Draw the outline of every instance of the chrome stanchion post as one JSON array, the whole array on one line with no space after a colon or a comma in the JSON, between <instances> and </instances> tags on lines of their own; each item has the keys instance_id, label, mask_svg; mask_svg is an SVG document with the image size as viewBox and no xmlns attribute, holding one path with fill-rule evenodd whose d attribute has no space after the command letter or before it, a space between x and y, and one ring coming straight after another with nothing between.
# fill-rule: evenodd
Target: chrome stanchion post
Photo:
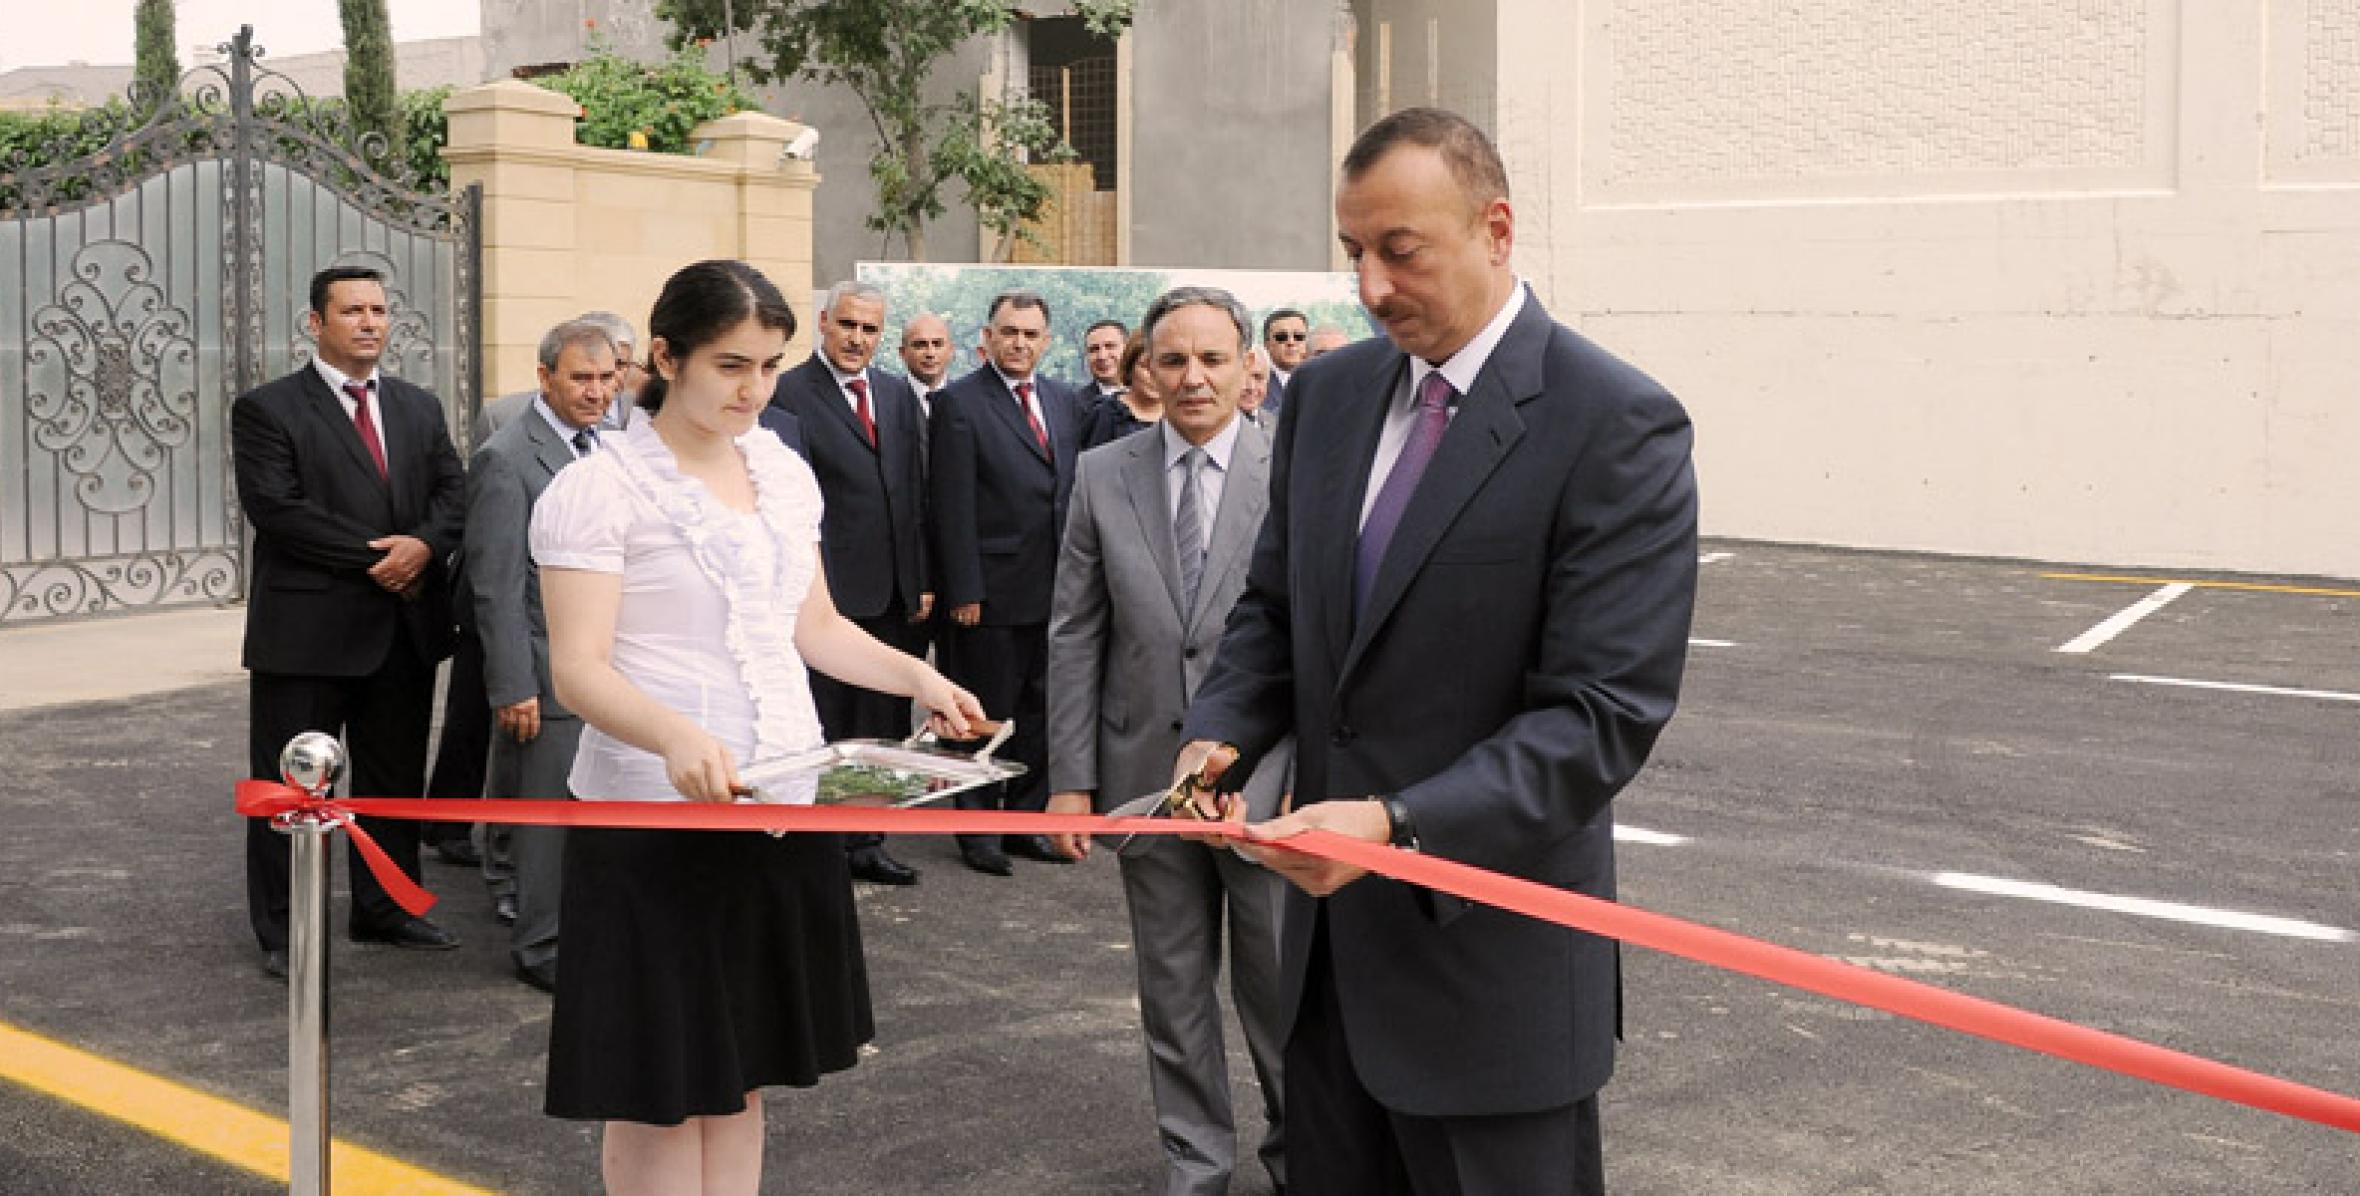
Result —
<instances>
[{"instance_id":1,"label":"chrome stanchion post","mask_svg":"<svg viewBox=\"0 0 2360 1196\"><path fill-rule=\"evenodd\" d=\"M289 991L289 1054L290 1191L297 1196L328 1196L330 1126L327 1105L330 1071L327 1031L326 979L328 962L328 848L338 824L317 815L291 814L274 819L275 828L291 836ZM345 768L345 754L335 737L319 732L306 732L289 741L280 758L283 781L319 800L330 797Z\"/></svg>"}]
</instances>

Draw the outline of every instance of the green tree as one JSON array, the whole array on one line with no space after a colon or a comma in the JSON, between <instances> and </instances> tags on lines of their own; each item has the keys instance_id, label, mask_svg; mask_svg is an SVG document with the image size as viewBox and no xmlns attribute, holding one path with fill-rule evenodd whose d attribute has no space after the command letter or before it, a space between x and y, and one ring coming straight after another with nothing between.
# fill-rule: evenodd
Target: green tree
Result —
<instances>
[{"instance_id":1,"label":"green tree","mask_svg":"<svg viewBox=\"0 0 2360 1196\"><path fill-rule=\"evenodd\" d=\"M142 105L167 103L176 94L181 71L175 46L176 21L174 0L138 0L135 12L135 93Z\"/></svg>"},{"instance_id":2,"label":"green tree","mask_svg":"<svg viewBox=\"0 0 2360 1196\"><path fill-rule=\"evenodd\" d=\"M344 92L356 137L377 134L385 141L384 161L399 161L403 153L403 126L396 96L395 57L386 0L338 0L346 53Z\"/></svg>"},{"instance_id":3,"label":"green tree","mask_svg":"<svg viewBox=\"0 0 2360 1196\"><path fill-rule=\"evenodd\" d=\"M882 235L886 253L897 235L913 260L926 260L925 223L946 211L946 190L957 183L984 226L1006 238L1043 212L1051 192L1022 167L1027 155L1054 157L1071 152L1060 142L1044 106L1033 100L995 100L965 89L948 103L928 102L923 88L940 60L974 37L1001 32L1017 17L1007 0L661 0L657 12L673 23L675 45L721 36L733 28L758 32L764 55L743 64L757 83L781 82L798 76L846 87L871 117L880 149L869 165L878 200L866 223ZM1077 0L1073 7L1100 36L1111 36L1129 24L1134 0Z\"/></svg>"}]
</instances>

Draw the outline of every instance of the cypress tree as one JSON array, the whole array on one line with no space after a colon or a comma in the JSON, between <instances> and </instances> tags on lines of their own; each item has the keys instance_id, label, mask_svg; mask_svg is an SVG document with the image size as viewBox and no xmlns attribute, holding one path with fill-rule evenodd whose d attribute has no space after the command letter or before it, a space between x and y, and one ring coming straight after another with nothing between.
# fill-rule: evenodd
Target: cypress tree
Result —
<instances>
[{"instance_id":1,"label":"cypress tree","mask_svg":"<svg viewBox=\"0 0 2360 1196\"><path fill-rule=\"evenodd\" d=\"M347 59L344 80L344 96L350 112L356 137L374 132L385 137L388 153L385 162L399 162L402 157L402 127L396 99L394 50L386 0L338 0Z\"/></svg>"},{"instance_id":2,"label":"cypress tree","mask_svg":"<svg viewBox=\"0 0 2360 1196\"><path fill-rule=\"evenodd\" d=\"M135 93L143 105L167 103L176 93L181 71L175 47L176 19L174 0L138 0L135 12Z\"/></svg>"}]
</instances>

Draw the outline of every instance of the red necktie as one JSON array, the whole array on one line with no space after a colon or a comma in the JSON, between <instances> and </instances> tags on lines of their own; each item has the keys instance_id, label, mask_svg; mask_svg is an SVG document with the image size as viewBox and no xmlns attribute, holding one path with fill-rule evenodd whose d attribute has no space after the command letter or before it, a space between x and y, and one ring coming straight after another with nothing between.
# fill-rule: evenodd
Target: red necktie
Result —
<instances>
[{"instance_id":1,"label":"red necktie","mask_svg":"<svg viewBox=\"0 0 2360 1196\"><path fill-rule=\"evenodd\" d=\"M852 378L844 384L854 394L856 402L856 413L865 433L868 444L874 449L877 445L876 426L873 417L868 394L868 385L865 378Z\"/></svg>"},{"instance_id":2,"label":"red necktie","mask_svg":"<svg viewBox=\"0 0 2360 1196\"><path fill-rule=\"evenodd\" d=\"M343 386L343 390L355 403L354 421L357 432L375 464L382 481L389 478L386 456L370 408L370 387L364 381L348 380Z\"/></svg>"},{"instance_id":3,"label":"red necktie","mask_svg":"<svg viewBox=\"0 0 2360 1196\"><path fill-rule=\"evenodd\" d=\"M1029 425L1044 455L1050 454L1050 444L1048 435L1034 407L1032 400L1032 384L1028 381L1015 383L1015 389Z\"/></svg>"}]
</instances>

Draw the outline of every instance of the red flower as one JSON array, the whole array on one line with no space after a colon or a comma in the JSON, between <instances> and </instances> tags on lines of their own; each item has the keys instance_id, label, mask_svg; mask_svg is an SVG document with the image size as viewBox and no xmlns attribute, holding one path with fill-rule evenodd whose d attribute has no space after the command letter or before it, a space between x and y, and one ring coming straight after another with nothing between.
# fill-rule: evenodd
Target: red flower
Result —
<instances>
[{"instance_id":1,"label":"red flower","mask_svg":"<svg viewBox=\"0 0 2360 1196\"><path fill-rule=\"evenodd\" d=\"M586 18L584 21L584 28L594 30L597 28L597 22L595 18Z\"/></svg>"}]
</instances>

